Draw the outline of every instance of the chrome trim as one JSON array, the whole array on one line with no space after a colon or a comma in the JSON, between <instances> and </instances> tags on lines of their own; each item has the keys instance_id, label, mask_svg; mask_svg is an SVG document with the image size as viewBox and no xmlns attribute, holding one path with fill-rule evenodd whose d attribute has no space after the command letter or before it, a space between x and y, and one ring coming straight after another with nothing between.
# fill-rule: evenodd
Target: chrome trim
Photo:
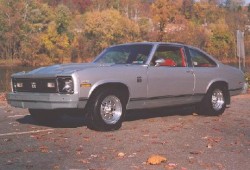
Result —
<instances>
[{"instance_id":1,"label":"chrome trim","mask_svg":"<svg viewBox=\"0 0 250 170\"><path fill-rule=\"evenodd\" d=\"M109 124L113 124L117 123L120 119L122 115L122 104L120 100L120 99L113 95L112 95L105 97L101 104L100 108L100 112L101 116L105 123Z\"/></svg>"},{"instance_id":2,"label":"chrome trim","mask_svg":"<svg viewBox=\"0 0 250 170\"><path fill-rule=\"evenodd\" d=\"M193 104L201 102L205 94L199 94L195 95L184 95L177 97L172 96L170 97L163 97L145 98L139 98L130 100L127 105L127 109L133 109L150 108L154 108L166 106L176 106L186 104Z\"/></svg>"},{"instance_id":3,"label":"chrome trim","mask_svg":"<svg viewBox=\"0 0 250 170\"><path fill-rule=\"evenodd\" d=\"M78 96L78 94L73 94L69 95L67 94L47 93L28 93L22 92L24 93L19 92L21 93L9 93L7 97L8 99L8 103L12 106L20 108L40 109L50 109L69 108L84 108L87 103L87 100L81 101L79 101Z\"/></svg>"},{"instance_id":4,"label":"chrome trim","mask_svg":"<svg viewBox=\"0 0 250 170\"><path fill-rule=\"evenodd\" d=\"M212 94L211 101L213 109L217 111L221 110L223 106L225 103L224 95L223 94L222 90L218 89L215 89Z\"/></svg>"}]
</instances>

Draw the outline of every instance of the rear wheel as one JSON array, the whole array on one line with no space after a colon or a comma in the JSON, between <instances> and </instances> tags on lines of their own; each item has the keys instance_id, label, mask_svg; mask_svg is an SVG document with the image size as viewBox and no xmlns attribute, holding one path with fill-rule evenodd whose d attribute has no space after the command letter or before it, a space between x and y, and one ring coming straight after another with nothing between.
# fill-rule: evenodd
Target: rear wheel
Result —
<instances>
[{"instance_id":1,"label":"rear wheel","mask_svg":"<svg viewBox=\"0 0 250 170\"><path fill-rule=\"evenodd\" d=\"M121 127L122 123L125 113L125 104L126 102L122 94L122 93L117 90L105 89L101 89L92 96L89 103L87 113L88 111L88 122L89 127L100 131L110 131L119 129Z\"/></svg>"},{"instance_id":2,"label":"rear wheel","mask_svg":"<svg viewBox=\"0 0 250 170\"><path fill-rule=\"evenodd\" d=\"M197 107L197 112L200 114L212 115L213 116L220 115L225 111L226 105L226 97L228 97L226 88L224 87L218 86L214 86L209 89L206 95L202 101Z\"/></svg>"},{"instance_id":3,"label":"rear wheel","mask_svg":"<svg viewBox=\"0 0 250 170\"><path fill-rule=\"evenodd\" d=\"M63 116L62 113L59 112L59 110L53 110L37 109L29 109L29 112L32 118L39 123L45 124L50 123L48 124L53 123L57 121Z\"/></svg>"}]
</instances>

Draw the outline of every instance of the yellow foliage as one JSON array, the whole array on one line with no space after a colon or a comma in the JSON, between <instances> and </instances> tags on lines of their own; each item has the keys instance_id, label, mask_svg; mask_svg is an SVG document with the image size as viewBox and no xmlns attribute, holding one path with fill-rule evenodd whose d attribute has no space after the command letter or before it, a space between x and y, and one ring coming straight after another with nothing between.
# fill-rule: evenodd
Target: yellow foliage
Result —
<instances>
[{"instance_id":1,"label":"yellow foliage","mask_svg":"<svg viewBox=\"0 0 250 170\"><path fill-rule=\"evenodd\" d=\"M111 9L109 10L99 11L89 12L85 14L84 19L85 23L83 29L83 31L85 35L88 40L92 41L92 46L95 47L93 56L94 55L98 53L103 49L113 44L135 41L139 39L139 35L140 33L138 24L137 24L131 20L126 17L122 16L119 11Z\"/></svg>"},{"instance_id":2,"label":"yellow foliage","mask_svg":"<svg viewBox=\"0 0 250 170\"><path fill-rule=\"evenodd\" d=\"M42 39L41 37L44 46L47 51L48 51L49 55L50 56L55 59L61 61L59 62L63 62L63 58L65 54L68 54L68 48L70 47L69 40L66 34L58 34L56 29L56 25L53 23L51 23L48 28L47 33L42 35Z\"/></svg>"}]
</instances>

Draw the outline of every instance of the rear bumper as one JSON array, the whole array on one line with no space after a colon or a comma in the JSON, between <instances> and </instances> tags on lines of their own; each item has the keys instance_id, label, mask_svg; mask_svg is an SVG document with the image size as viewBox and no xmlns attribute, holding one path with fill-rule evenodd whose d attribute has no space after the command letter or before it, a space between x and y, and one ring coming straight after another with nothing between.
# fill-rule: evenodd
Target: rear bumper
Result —
<instances>
[{"instance_id":1,"label":"rear bumper","mask_svg":"<svg viewBox=\"0 0 250 170\"><path fill-rule=\"evenodd\" d=\"M229 90L230 96L234 96L237 95L245 93L244 92L244 88L239 88L237 89Z\"/></svg>"},{"instance_id":2,"label":"rear bumper","mask_svg":"<svg viewBox=\"0 0 250 170\"><path fill-rule=\"evenodd\" d=\"M8 102L11 106L20 108L39 109L53 109L80 108L84 108L87 102L87 100L79 101L79 99L78 94L69 94L71 95L63 94L41 93L9 93L7 97Z\"/></svg>"}]
</instances>

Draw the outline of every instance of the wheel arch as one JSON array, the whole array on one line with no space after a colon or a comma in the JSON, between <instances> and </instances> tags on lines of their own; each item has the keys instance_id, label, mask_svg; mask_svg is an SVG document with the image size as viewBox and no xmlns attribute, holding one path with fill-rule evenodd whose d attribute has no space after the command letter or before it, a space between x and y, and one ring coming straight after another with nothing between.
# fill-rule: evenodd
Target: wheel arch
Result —
<instances>
[{"instance_id":1,"label":"wheel arch","mask_svg":"<svg viewBox=\"0 0 250 170\"><path fill-rule=\"evenodd\" d=\"M95 93L97 93L99 91L103 89L116 89L121 91L121 94L122 92L125 98L126 104L127 104L130 95L128 86L123 83L119 82L105 82L107 83L103 83L98 85L91 89L91 91L89 93L89 98L93 98L91 97L95 95Z\"/></svg>"}]
</instances>

